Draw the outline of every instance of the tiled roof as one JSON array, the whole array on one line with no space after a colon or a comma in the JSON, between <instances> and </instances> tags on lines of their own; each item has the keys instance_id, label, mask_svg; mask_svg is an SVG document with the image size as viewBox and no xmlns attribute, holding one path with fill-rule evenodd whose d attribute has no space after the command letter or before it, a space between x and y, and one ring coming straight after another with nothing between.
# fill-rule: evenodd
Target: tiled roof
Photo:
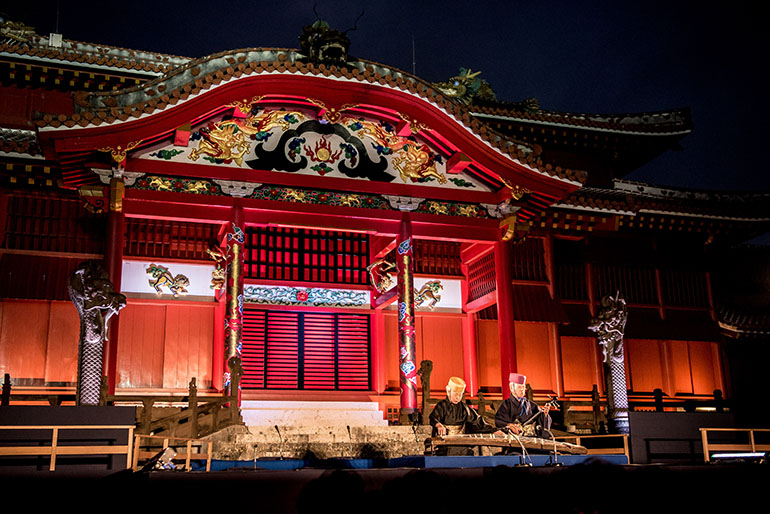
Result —
<instances>
[{"instance_id":1,"label":"tiled roof","mask_svg":"<svg viewBox=\"0 0 770 514\"><path fill-rule=\"evenodd\" d=\"M20 58L35 60L42 60L65 63L70 65L95 66L102 66L112 68L119 72L134 71L160 75L189 61L189 58L157 53L127 49L105 45L99 45L68 40L62 40L60 47L50 44L49 37L35 35L26 43L7 41L0 43L0 54L11 54Z\"/></svg>"},{"instance_id":2,"label":"tiled roof","mask_svg":"<svg viewBox=\"0 0 770 514\"><path fill-rule=\"evenodd\" d=\"M654 213L709 218L730 221L770 221L770 192L762 193L739 192L731 193L687 190L652 186L642 183L616 179L613 184L613 188L584 187L572 193L560 203L553 205L558 208L569 208L613 214L623 214Z\"/></svg>"},{"instance_id":3,"label":"tiled roof","mask_svg":"<svg viewBox=\"0 0 770 514\"><path fill-rule=\"evenodd\" d=\"M728 333L737 334L748 336L770 336L770 313L766 310L754 312L739 308L727 307L722 307L719 312L719 325L722 330Z\"/></svg>"},{"instance_id":4,"label":"tiled roof","mask_svg":"<svg viewBox=\"0 0 770 514\"><path fill-rule=\"evenodd\" d=\"M303 62L305 57L294 50L272 49L247 49L219 53L184 63L165 74L141 85L113 92L83 93L75 95L76 113L71 115L61 114L45 114L37 123L39 127L88 127L140 118L195 96L216 85L248 75L286 74L327 77L331 79L376 84L420 97L438 107L493 148L540 173L579 184L585 182L586 172L555 167L545 163L539 158L539 149L508 138L474 117L466 107L447 97L426 82L403 72L369 61L354 61L341 67Z\"/></svg>"},{"instance_id":5,"label":"tiled roof","mask_svg":"<svg viewBox=\"0 0 770 514\"><path fill-rule=\"evenodd\" d=\"M40 156L41 152L38 143L36 131L27 130L4 128L0 128L0 151L8 153L25 154L32 156Z\"/></svg>"},{"instance_id":6,"label":"tiled roof","mask_svg":"<svg viewBox=\"0 0 770 514\"><path fill-rule=\"evenodd\" d=\"M483 119L491 119L505 121L530 123L561 127L573 127L586 129L628 134L667 135L683 135L692 131L691 115L689 109L679 109L657 112L622 114L594 114L559 112L536 109L532 110L520 108L520 104L488 103L484 105L472 105L471 109L475 115Z\"/></svg>"}]
</instances>

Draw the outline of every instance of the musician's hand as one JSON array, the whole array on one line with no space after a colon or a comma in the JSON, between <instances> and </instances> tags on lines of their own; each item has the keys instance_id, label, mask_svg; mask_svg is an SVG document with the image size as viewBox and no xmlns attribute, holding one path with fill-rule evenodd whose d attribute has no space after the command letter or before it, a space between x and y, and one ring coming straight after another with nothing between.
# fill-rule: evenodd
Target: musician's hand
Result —
<instances>
[{"instance_id":1,"label":"musician's hand","mask_svg":"<svg viewBox=\"0 0 770 514\"><path fill-rule=\"evenodd\" d=\"M441 423L437 423L436 425L437 433L440 436L445 436L447 435L447 431L446 427L442 424Z\"/></svg>"},{"instance_id":2,"label":"musician's hand","mask_svg":"<svg viewBox=\"0 0 770 514\"><path fill-rule=\"evenodd\" d=\"M506 427L511 430L513 433L517 435L521 433L522 429L521 424L509 423Z\"/></svg>"}]
</instances>

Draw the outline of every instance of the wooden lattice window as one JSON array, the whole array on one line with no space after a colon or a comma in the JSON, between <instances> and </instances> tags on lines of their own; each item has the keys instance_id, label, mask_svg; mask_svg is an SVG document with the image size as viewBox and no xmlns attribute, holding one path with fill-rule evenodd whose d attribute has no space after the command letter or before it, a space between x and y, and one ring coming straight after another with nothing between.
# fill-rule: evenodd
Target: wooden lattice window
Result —
<instances>
[{"instance_id":1,"label":"wooden lattice window","mask_svg":"<svg viewBox=\"0 0 770 514\"><path fill-rule=\"evenodd\" d=\"M568 300L584 301L588 299L588 295L586 273L586 267L583 253L584 241L575 241L555 239L554 246L556 277L556 285L559 299Z\"/></svg>"},{"instance_id":2,"label":"wooden lattice window","mask_svg":"<svg viewBox=\"0 0 770 514\"><path fill-rule=\"evenodd\" d=\"M495 259L493 250L468 265L468 276L469 294L468 303L483 297L488 294L496 291Z\"/></svg>"},{"instance_id":3,"label":"wooden lattice window","mask_svg":"<svg viewBox=\"0 0 770 514\"><path fill-rule=\"evenodd\" d=\"M245 308L242 353L244 372L242 386L247 389L354 390L370 390L370 328L368 315L352 313L329 313L270 311Z\"/></svg>"},{"instance_id":4,"label":"wooden lattice window","mask_svg":"<svg viewBox=\"0 0 770 514\"><path fill-rule=\"evenodd\" d=\"M87 212L79 199L45 195L11 195L8 199L5 233L2 248L28 251L99 254L103 252L102 243L105 232L104 217Z\"/></svg>"},{"instance_id":5,"label":"wooden lattice window","mask_svg":"<svg viewBox=\"0 0 770 514\"><path fill-rule=\"evenodd\" d=\"M620 291L628 303L639 304L658 304L655 274L654 268L648 267L615 266L610 265L596 265L597 291L601 297L608 294L614 295L616 291Z\"/></svg>"},{"instance_id":6,"label":"wooden lattice window","mask_svg":"<svg viewBox=\"0 0 770 514\"><path fill-rule=\"evenodd\" d=\"M453 242L422 240L415 240L414 245L415 262L414 267L414 273L430 275L457 276L462 276L460 250L460 244Z\"/></svg>"},{"instance_id":7,"label":"wooden lattice window","mask_svg":"<svg viewBox=\"0 0 770 514\"><path fill-rule=\"evenodd\" d=\"M661 273L661 283L663 294L665 304L673 306L700 307L708 307L708 277L705 272L696 270L663 270Z\"/></svg>"},{"instance_id":8,"label":"wooden lattice window","mask_svg":"<svg viewBox=\"0 0 770 514\"><path fill-rule=\"evenodd\" d=\"M367 234L275 227L248 227L246 233L246 245L244 259L244 273L247 278L286 281L296 281L349 284L368 284L368 277L366 269L368 262L368 238Z\"/></svg>"},{"instance_id":9,"label":"wooden lattice window","mask_svg":"<svg viewBox=\"0 0 770 514\"><path fill-rule=\"evenodd\" d=\"M527 238L522 242L511 247L512 268L511 269L513 280L540 281L547 281L547 276L545 262L543 243L542 239L536 238Z\"/></svg>"},{"instance_id":10,"label":"wooden lattice window","mask_svg":"<svg viewBox=\"0 0 770 514\"><path fill-rule=\"evenodd\" d=\"M126 222L126 240L124 252L125 256L157 258L165 258L199 260L208 260L206 250L211 243L215 242L220 226L211 224L148 219L128 218Z\"/></svg>"}]
</instances>

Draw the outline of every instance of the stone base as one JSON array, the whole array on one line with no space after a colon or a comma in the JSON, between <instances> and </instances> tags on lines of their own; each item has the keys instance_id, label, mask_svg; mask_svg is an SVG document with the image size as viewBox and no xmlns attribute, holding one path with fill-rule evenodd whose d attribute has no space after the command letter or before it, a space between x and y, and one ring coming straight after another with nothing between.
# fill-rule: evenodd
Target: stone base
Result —
<instances>
[{"instance_id":1,"label":"stone base","mask_svg":"<svg viewBox=\"0 0 770 514\"><path fill-rule=\"evenodd\" d=\"M277 431L274 426L238 426L230 427L206 438L214 441L214 458L225 460L252 460L256 458L316 458L321 459L344 458L394 458L412 455L422 455L424 451L424 440L430 436L430 426L419 426L414 429L410 426L350 426L350 435L346 427L323 425L305 425L279 426Z\"/></svg>"}]
</instances>

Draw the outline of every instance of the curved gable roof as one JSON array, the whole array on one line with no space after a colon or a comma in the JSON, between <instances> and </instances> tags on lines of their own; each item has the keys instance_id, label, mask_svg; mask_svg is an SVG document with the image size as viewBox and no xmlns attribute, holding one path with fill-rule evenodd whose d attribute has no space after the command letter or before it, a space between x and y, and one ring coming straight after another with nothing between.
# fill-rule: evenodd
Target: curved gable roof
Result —
<instances>
[{"instance_id":1,"label":"curved gable roof","mask_svg":"<svg viewBox=\"0 0 770 514\"><path fill-rule=\"evenodd\" d=\"M463 153L488 174L489 181L502 185L502 179L560 197L584 183L586 173L552 166L540 160L539 147L522 143L502 135L474 117L468 108L446 97L428 83L403 72L368 61L356 61L341 67L304 63L304 56L295 51L276 49L246 49L220 53L190 61L153 80L138 86L113 92L82 94L75 96L76 112L71 115L45 114L38 123L43 148L57 154L80 152L157 137L232 102L258 95L269 100L312 98L334 109L349 104L396 114L422 127L425 139L445 148L449 154Z\"/></svg>"}]
</instances>

